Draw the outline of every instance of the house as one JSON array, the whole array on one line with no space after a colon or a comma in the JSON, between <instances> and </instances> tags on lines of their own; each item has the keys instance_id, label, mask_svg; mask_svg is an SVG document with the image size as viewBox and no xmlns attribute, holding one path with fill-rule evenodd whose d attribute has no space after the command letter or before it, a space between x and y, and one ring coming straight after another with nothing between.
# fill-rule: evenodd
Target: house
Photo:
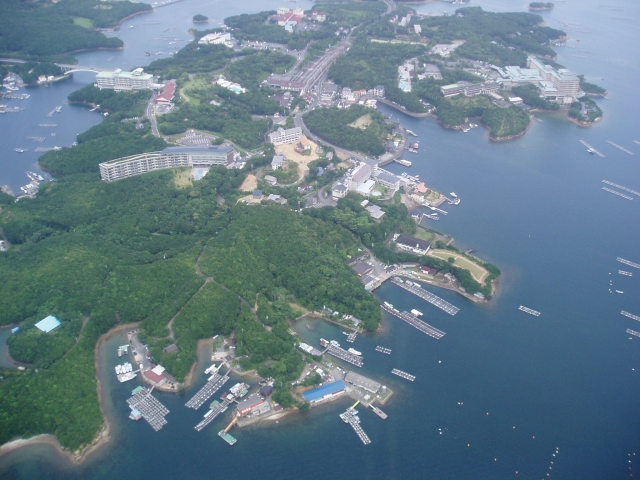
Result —
<instances>
[{"instance_id":1,"label":"house","mask_svg":"<svg viewBox=\"0 0 640 480\"><path fill-rule=\"evenodd\" d=\"M352 190L356 190L363 185L370 179L373 174L374 168L370 165L365 163L361 163L354 171L351 177L350 182L350 187Z\"/></svg>"},{"instance_id":2,"label":"house","mask_svg":"<svg viewBox=\"0 0 640 480\"><path fill-rule=\"evenodd\" d=\"M355 272L361 277L368 274L373 271L373 267L372 266L368 264L363 262L358 263L352 267Z\"/></svg>"},{"instance_id":3,"label":"house","mask_svg":"<svg viewBox=\"0 0 640 480\"><path fill-rule=\"evenodd\" d=\"M39 322L35 324L36 328L45 333L49 333L56 328L62 324L56 317L50 315L45 318Z\"/></svg>"},{"instance_id":4,"label":"house","mask_svg":"<svg viewBox=\"0 0 640 480\"><path fill-rule=\"evenodd\" d=\"M252 192L252 196L253 200L261 200L263 195L263 194L262 190L261 190L257 189L259 190L255 190Z\"/></svg>"},{"instance_id":5,"label":"house","mask_svg":"<svg viewBox=\"0 0 640 480\"><path fill-rule=\"evenodd\" d=\"M401 234L396 234L394 237L394 242L396 243L397 247L403 250L412 252L417 255L425 255L428 251L430 247L430 243L427 241L408 236Z\"/></svg>"},{"instance_id":6,"label":"house","mask_svg":"<svg viewBox=\"0 0 640 480\"><path fill-rule=\"evenodd\" d=\"M365 208L372 218L376 220L380 220L385 214L385 212L377 205L372 205Z\"/></svg>"},{"instance_id":7,"label":"house","mask_svg":"<svg viewBox=\"0 0 640 480\"><path fill-rule=\"evenodd\" d=\"M274 156L271 163L271 167L273 170L277 170L281 168L283 166L285 158L283 154L279 154Z\"/></svg>"},{"instance_id":8,"label":"house","mask_svg":"<svg viewBox=\"0 0 640 480\"><path fill-rule=\"evenodd\" d=\"M176 88L176 83L173 81L168 81L165 85L162 91L155 99L155 104L169 104L173 98Z\"/></svg>"},{"instance_id":9,"label":"house","mask_svg":"<svg viewBox=\"0 0 640 480\"><path fill-rule=\"evenodd\" d=\"M242 416L250 414L259 414L267 412L270 410L269 404L260 394L254 393L249 396L241 402L239 402L237 408L238 414Z\"/></svg>"},{"instance_id":10,"label":"house","mask_svg":"<svg viewBox=\"0 0 640 480\"><path fill-rule=\"evenodd\" d=\"M158 365L152 369L145 371L143 374L144 379L156 387L160 387L167 382L167 379L163 372L165 371L164 367Z\"/></svg>"},{"instance_id":11,"label":"house","mask_svg":"<svg viewBox=\"0 0 640 480\"><path fill-rule=\"evenodd\" d=\"M269 194L269 197L268 195L267 200L275 202L279 202L283 201L281 195L273 194Z\"/></svg>"},{"instance_id":12,"label":"house","mask_svg":"<svg viewBox=\"0 0 640 480\"><path fill-rule=\"evenodd\" d=\"M179 348L175 345L177 344L171 344L167 346L162 350L166 353L173 353L177 351L178 349Z\"/></svg>"},{"instance_id":13,"label":"house","mask_svg":"<svg viewBox=\"0 0 640 480\"><path fill-rule=\"evenodd\" d=\"M425 182L422 182L416 186L414 190L416 190L414 191L421 194L425 194L429 192L429 188L426 187L424 183Z\"/></svg>"},{"instance_id":14,"label":"house","mask_svg":"<svg viewBox=\"0 0 640 480\"><path fill-rule=\"evenodd\" d=\"M421 266L420 268L421 272L431 276L435 276L438 272L439 271L435 269L430 267L425 266Z\"/></svg>"},{"instance_id":15,"label":"house","mask_svg":"<svg viewBox=\"0 0 640 480\"><path fill-rule=\"evenodd\" d=\"M377 280L376 278L370 275L365 275L360 278L361 281L364 285L366 289L370 288Z\"/></svg>"},{"instance_id":16,"label":"house","mask_svg":"<svg viewBox=\"0 0 640 480\"><path fill-rule=\"evenodd\" d=\"M380 97L384 97L385 93L385 89L384 85L376 85L378 86L374 87L373 92L374 96Z\"/></svg>"},{"instance_id":17,"label":"house","mask_svg":"<svg viewBox=\"0 0 640 480\"><path fill-rule=\"evenodd\" d=\"M312 12L311 18L313 21L320 22L324 22L326 19L326 14L319 12L313 11L315 12Z\"/></svg>"},{"instance_id":18,"label":"house","mask_svg":"<svg viewBox=\"0 0 640 480\"><path fill-rule=\"evenodd\" d=\"M299 141L295 148L295 150L296 152L301 154L306 151L311 149L310 145L306 145Z\"/></svg>"},{"instance_id":19,"label":"house","mask_svg":"<svg viewBox=\"0 0 640 480\"><path fill-rule=\"evenodd\" d=\"M226 46L230 48L233 46L231 42L231 37L230 33L218 32L205 35L198 40L198 44L207 45L217 45L221 44Z\"/></svg>"},{"instance_id":20,"label":"house","mask_svg":"<svg viewBox=\"0 0 640 480\"><path fill-rule=\"evenodd\" d=\"M264 180L267 184L271 186L275 186L277 183L277 178L273 176L269 175L265 175Z\"/></svg>"},{"instance_id":21,"label":"house","mask_svg":"<svg viewBox=\"0 0 640 480\"><path fill-rule=\"evenodd\" d=\"M348 187L340 182L336 182L332 187L332 196L334 200L338 200L337 199L346 197L346 196L348 192Z\"/></svg>"},{"instance_id":22,"label":"house","mask_svg":"<svg viewBox=\"0 0 640 480\"><path fill-rule=\"evenodd\" d=\"M398 190L400 183L400 178L397 176L386 171L381 170L377 172L375 178L375 182L385 187L394 190Z\"/></svg>"},{"instance_id":23,"label":"house","mask_svg":"<svg viewBox=\"0 0 640 480\"><path fill-rule=\"evenodd\" d=\"M515 96L517 97L509 97L509 102L513 104L514 105L522 105L523 103L523 99L519 97Z\"/></svg>"}]
</instances>

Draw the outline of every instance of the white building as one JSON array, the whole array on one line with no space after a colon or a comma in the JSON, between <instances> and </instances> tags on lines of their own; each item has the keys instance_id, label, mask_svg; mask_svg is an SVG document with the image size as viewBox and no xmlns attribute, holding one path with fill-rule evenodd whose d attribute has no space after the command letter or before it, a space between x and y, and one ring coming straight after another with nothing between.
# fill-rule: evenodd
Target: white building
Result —
<instances>
[{"instance_id":1,"label":"white building","mask_svg":"<svg viewBox=\"0 0 640 480\"><path fill-rule=\"evenodd\" d=\"M365 163L362 163L355 169L350 179L349 184L349 190L357 190L364 185L372 176L374 170L372 166Z\"/></svg>"},{"instance_id":2,"label":"white building","mask_svg":"<svg viewBox=\"0 0 640 480\"><path fill-rule=\"evenodd\" d=\"M338 182L332 186L332 198L335 200L346 197L348 193L349 190L347 186L342 183Z\"/></svg>"},{"instance_id":3,"label":"white building","mask_svg":"<svg viewBox=\"0 0 640 480\"><path fill-rule=\"evenodd\" d=\"M233 45L231 41L231 33L217 32L215 33L211 33L204 36L199 39L198 43L200 44L209 45L213 45L222 44L227 46L231 48Z\"/></svg>"},{"instance_id":4,"label":"white building","mask_svg":"<svg viewBox=\"0 0 640 480\"><path fill-rule=\"evenodd\" d=\"M273 170L277 170L281 168L282 168L285 159L284 155L280 154L274 156L271 163L271 167Z\"/></svg>"},{"instance_id":5,"label":"white building","mask_svg":"<svg viewBox=\"0 0 640 480\"><path fill-rule=\"evenodd\" d=\"M97 74L96 79L96 86L100 89L112 89L116 91L126 91L151 89L153 76L149 74L145 74L142 68L137 68L131 72L124 72L119 69L112 71L104 71Z\"/></svg>"},{"instance_id":6,"label":"white building","mask_svg":"<svg viewBox=\"0 0 640 480\"><path fill-rule=\"evenodd\" d=\"M281 127L277 130L268 135L269 141L271 143L275 146L285 144L289 144L299 142L302 135L302 130L300 127L296 127L289 129L285 129Z\"/></svg>"},{"instance_id":7,"label":"white building","mask_svg":"<svg viewBox=\"0 0 640 480\"><path fill-rule=\"evenodd\" d=\"M579 78L567 69L554 69L551 65L546 65L534 56L527 57L527 66L528 68L537 70L544 79L543 86L552 88L540 88L545 98L566 104L572 103L577 97L580 89L580 82Z\"/></svg>"}]
</instances>

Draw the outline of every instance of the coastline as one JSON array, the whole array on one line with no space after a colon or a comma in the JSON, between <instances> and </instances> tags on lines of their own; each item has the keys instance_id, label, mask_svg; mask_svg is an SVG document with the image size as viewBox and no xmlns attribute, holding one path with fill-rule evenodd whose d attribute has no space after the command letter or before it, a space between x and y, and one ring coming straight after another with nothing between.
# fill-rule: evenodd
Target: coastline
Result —
<instances>
[{"instance_id":1,"label":"coastline","mask_svg":"<svg viewBox=\"0 0 640 480\"><path fill-rule=\"evenodd\" d=\"M596 123L602 120L602 114L601 116L596 118L593 122L583 122L571 117L567 114L566 117L567 119L578 126L586 128L592 126Z\"/></svg>"},{"instance_id":2,"label":"coastline","mask_svg":"<svg viewBox=\"0 0 640 480\"><path fill-rule=\"evenodd\" d=\"M529 129L533 124L533 122L530 114L529 122L526 128L521 132L517 134L515 134L503 137L493 137L490 132L490 128L485 124L484 123L482 124L486 126L485 127L489 128L489 139L494 142L498 142L497 143L506 141L514 139L524 135Z\"/></svg>"}]
</instances>

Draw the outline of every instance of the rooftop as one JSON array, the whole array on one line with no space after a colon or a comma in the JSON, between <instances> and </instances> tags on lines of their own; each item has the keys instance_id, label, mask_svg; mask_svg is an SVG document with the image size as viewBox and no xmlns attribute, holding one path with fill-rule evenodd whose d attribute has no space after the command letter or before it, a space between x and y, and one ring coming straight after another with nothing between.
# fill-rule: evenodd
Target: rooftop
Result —
<instances>
[{"instance_id":1,"label":"rooftop","mask_svg":"<svg viewBox=\"0 0 640 480\"><path fill-rule=\"evenodd\" d=\"M57 320L57 318L51 315L50 315L45 318L39 322L34 325L43 332L48 333L56 328L61 325L61 322Z\"/></svg>"},{"instance_id":2,"label":"rooftop","mask_svg":"<svg viewBox=\"0 0 640 480\"><path fill-rule=\"evenodd\" d=\"M328 384L322 386L308 391L303 394L306 401L310 402L319 400L323 398L324 396L337 393L345 389L345 385L342 380L338 380L338 381Z\"/></svg>"},{"instance_id":3,"label":"rooftop","mask_svg":"<svg viewBox=\"0 0 640 480\"><path fill-rule=\"evenodd\" d=\"M209 146L176 146L168 147L160 152L165 154L170 153L177 154L180 153L190 154L197 153L227 153L233 150L232 146L214 145L216 146L211 145Z\"/></svg>"},{"instance_id":4,"label":"rooftop","mask_svg":"<svg viewBox=\"0 0 640 480\"><path fill-rule=\"evenodd\" d=\"M381 386L380 383L352 371L349 371L345 377L345 380L349 383L359 386L373 393L377 393Z\"/></svg>"},{"instance_id":5,"label":"rooftop","mask_svg":"<svg viewBox=\"0 0 640 480\"><path fill-rule=\"evenodd\" d=\"M373 268L369 265L367 263L361 262L353 266L353 270L359 275L361 276L366 274L372 270Z\"/></svg>"},{"instance_id":6,"label":"rooftop","mask_svg":"<svg viewBox=\"0 0 640 480\"><path fill-rule=\"evenodd\" d=\"M415 248L422 250L428 249L430 243L427 241L408 236L401 234L395 239L395 244L400 244L408 247Z\"/></svg>"}]
</instances>

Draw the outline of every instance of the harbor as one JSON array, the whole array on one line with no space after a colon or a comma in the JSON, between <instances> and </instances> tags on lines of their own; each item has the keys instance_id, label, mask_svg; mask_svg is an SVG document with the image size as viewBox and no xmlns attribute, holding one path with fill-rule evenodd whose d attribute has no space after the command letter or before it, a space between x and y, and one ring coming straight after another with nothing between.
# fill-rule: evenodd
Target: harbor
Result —
<instances>
[{"instance_id":1,"label":"harbor","mask_svg":"<svg viewBox=\"0 0 640 480\"><path fill-rule=\"evenodd\" d=\"M534 310L527 307L525 307L521 305L521 306L518 307L518 311L519 310L534 316L540 316L540 312Z\"/></svg>"},{"instance_id":2,"label":"harbor","mask_svg":"<svg viewBox=\"0 0 640 480\"><path fill-rule=\"evenodd\" d=\"M137 420L143 417L156 432L160 430L163 426L167 424L165 417L170 411L152 395L153 388L149 389L142 387L138 387L132 392L133 396L127 400L131 410L130 419Z\"/></svg>"},{"instance_id":3,"label":"harbor","mask_svg":"<svg viewBox=\"0 0 640 480\"><path fill-rule=\"evenodd\" d=\"M347 337L346 341L350 343L354 343L355 340L358 332L358 330L351 332Z\"/></svg>"},{"instance_id":4,"label":"harbor","mask_svg":"<svg viewBox=\"0 0 640 480\"><path fill-rule=\"evenodd\" d=\"M228 372L223 376L222 376L217 372L210 376L206 384L184 405L189 408L196 410L199 408L217 392L229 379Z\"/></svg>"},{"instance_id":5,"label":"harbor","mask_svg":"<svg viewBox=\"0 0 640 480\"><path fill-rule=\"evenodd\" d=\"M623 310L622 309L621 314L627 317L640 322L640 316L635 315Z\"/></svg>"},{"instance_id":6,"label":"harbor","mask_svg":"<svg viewBox=\"0 0 640 480\"><path fill-rule=\"evenodd\" d=\"M401 312L385 304L380 304L381 308L385 311L399 318L420 331L438 340L442 338L446 333L426 323L415 316L405 311Z\"/></svg>"},{"instance_id":7,"label":"harbor","mask_svg":"<svg viewBox=\"0 0 640 480\"><path fill-rule=\"evenodd\" d=\"M360 420L354 407L360 402L356 402L353 406L348 409L343 413L339 415L342 420L346 423L350 425L356 433L365 446L371 443L371 441L360 425Z\"/></svg>"},{"instance_id":8,"label":"harbor","mask_svg":"<svg viewBox=\"0 0 640 480\"><path fill-rule=\"evenodd\" d=\"M402 282L393 277L390 281L396 285L412 293L442 310L451 315L455 315L460 309L441 298L424 289L417 283L408 281Z\"/></svg>"},{"instance_id":9,"label":"harbor","mask_svg":"<svg viewBox=\"0 0 640 480\"><path fill-rule=\"evenodd\" d=\"M375 351L389 355L392 353L392 350L381 346L376 346L375 349Z\"/></svg>"},{"instance_id":10,"label":"harbor","mask_svg":"<svg viewBox=\"0 0 640 480\"><path fill-rule=\"evenodd\" d=\"M393 374L410 381L412 382L415 381L415 376L398 369L394 368L393 368L391 372Z\"/></svg>"}]
</instances>

